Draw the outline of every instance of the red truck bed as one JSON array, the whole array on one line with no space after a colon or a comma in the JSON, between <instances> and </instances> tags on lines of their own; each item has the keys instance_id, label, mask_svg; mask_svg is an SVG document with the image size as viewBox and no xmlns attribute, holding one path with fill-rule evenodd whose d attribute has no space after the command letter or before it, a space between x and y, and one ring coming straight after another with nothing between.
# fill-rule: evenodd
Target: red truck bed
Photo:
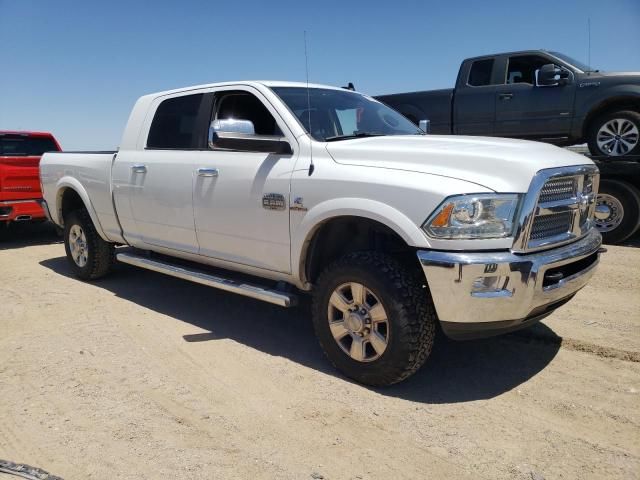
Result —
<instances>
[{"instance_id":1,"label":"red truck bed","mask_svg":"<svg viewBox=\"0 0 640 480\"><path fill-rule=\"evenodd\" d=\"M0 131L0 224L16 221L24 221L44 219L45 215L39 203L42 196L39 178L39 162L43 153L49 151L60 151L61 149L58 143L50 133L40 132L26 132Z\"/></svg>"}]
</instances>

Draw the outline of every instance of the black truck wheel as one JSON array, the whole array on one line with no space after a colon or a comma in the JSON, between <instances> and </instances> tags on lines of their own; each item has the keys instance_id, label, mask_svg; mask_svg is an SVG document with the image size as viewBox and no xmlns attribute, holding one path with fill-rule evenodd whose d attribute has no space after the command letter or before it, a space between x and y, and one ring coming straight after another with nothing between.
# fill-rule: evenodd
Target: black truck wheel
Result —
<instances>
[{"instance_id":1,"label":"black truck wheel","mask_svg":"<svg viewBox=\"0 0 640 480\"><path fill-rule=\"evenodd\" d=\"M313 294L313 320L315 332L326 355L332 364L345 375L361 383L376 386L390 385L409 377L421 367L431 352L436 332L437 317L428 289L424 288L418 272L414 272L404 267L392 257L377 252L361 252L348 255L328 266L320 276Z\"/></svg>"},{"instance_id":2,"label":"black truck wheel","mask_svg":"<svg viewBox=\"0 0 640 480\"><path fill-rule=\"evenodd\" d=\"M598 117L591 123L588 133L587 138L589 150L592 155L601 156L640 155L640 113L633 111L629 111L625 110L606 114Z\"/></svg>"},{"instance_id":3,"label":"black truck wheel","mask_svg":"<svg viewBox=\"0 0 640 480\"><path fill-rule=\"evenodd\" d=\"M84 280L93 280L104 276L110 271L115 259L115 250L114 245L103 240L98 234L88 213L84 208L70 213L65 217L64 234L64 241L67 258L76 276Z\"/></svg>"},{"instance_id":4,"label":"black truck wheel","mask_svg":"<svg viewBox=\"0 0 640 480\"><path fill-rule=\"evenodd\" d=\"M630 184L619 180L603 179L600 184L595 215L596 226L601 233L605 243L613 244L622 242L635 233L640 226L640 192Z\"/></svg>"}]
</instances>

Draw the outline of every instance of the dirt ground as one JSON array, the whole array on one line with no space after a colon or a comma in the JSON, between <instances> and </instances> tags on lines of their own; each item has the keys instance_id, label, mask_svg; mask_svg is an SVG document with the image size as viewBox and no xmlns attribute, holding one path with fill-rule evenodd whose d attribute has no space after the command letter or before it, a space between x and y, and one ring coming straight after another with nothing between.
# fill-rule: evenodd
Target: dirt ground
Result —
<instances>
[{"instance_id":1,"label":"dirt ground","mask_svg":"<svg viewBox=\"0 0 640 480\"><path fill-rule=\"evenodd\" d=\"M310 327L308 306L287 310L121 264L110 277L89 285L71 277L62 246L51 229L44 226L22 230L0 245L0 459L28 463L67 479L406 479L439 478L534 479L640 478L640 247L609 247L594 280L569 303L539 325L516 334L481 341L440 343L426 366L408 381L387 389L372 389L347 381L326 362Z\"/></svg>"}]
</instances>

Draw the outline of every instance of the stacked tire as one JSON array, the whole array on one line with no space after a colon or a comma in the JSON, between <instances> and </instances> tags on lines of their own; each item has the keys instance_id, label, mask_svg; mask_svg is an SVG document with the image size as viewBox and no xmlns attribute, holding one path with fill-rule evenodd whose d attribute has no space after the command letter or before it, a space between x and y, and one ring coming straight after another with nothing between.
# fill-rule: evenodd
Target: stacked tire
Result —
<instances>
[{"instance_id":1,"label":"stacked tire","mask_svg":"<svg viewBox=\"0 0 640 480\"><path fill-rule=\"evenodd\" d=\"M629 182L627 178L601 178L596 213L596 224L606 243L613 244L624 242L637 232L640 227L640 191L638 187ZM590 153L594 156L615 159L619 157L631 158L635 156L640 156L640 112L629 110L618 110L599 115L589 126L587 138Z\"/></svg>"}]
</instances>

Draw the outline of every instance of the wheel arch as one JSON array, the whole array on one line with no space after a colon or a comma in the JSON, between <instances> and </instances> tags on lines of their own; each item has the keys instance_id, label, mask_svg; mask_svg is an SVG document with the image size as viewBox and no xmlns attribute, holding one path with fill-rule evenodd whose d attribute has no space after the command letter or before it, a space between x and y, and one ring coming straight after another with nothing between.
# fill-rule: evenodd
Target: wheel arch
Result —
<instances>
[{"instance_id":1,"label":"wheel arch","mask_svg":"<svg viewBox=\"0 0 640 480\"><path fill-rule=\"evenodd\" d=\"M300 252L294 259L293 270L297 275L303 288L309 289L319 273L319 267L341 255L360 249L365 244L371 247L370 241L377 242L381 240L401 253L414 252L417 247L428 248L428 243L426 237L415 223L403 214L388 205L375 201L363 199L348 199L350 205L347 209L342 204L343 199L333 199L317 206L308 212L297 230L298 234L294 237L293 252Z\"/></svg>"},{"instance_id":2,"label":"wheel arch","mask_svg":"<svg viewBox=\"0 0 640 480\"><path fill-rule=\"evenodd\" d=\"M636 95L626 94L622 94L607 98L603 100L591 108L588 112L583 123L582 132L582 138L587 138L590 128L595 120L602 115L608 114L616 111L629 110L640 113L640 92Z\"/></svg>"},{"instance_id":3,"label":"wheel arch","mask_svg":"<svg viewBox=\"0 0 640 480\"><path fill-rule=\"evenodd\" d=\"M56 203L54 223L60 226L64 226L64 216L69 212L81 207L86 209L97 232L103 240L109 241L102 228L94 208L86 191L80 182L74 178L70 177L64 177L57 183L56 190Z\"/></svg>"}]
</instances>

